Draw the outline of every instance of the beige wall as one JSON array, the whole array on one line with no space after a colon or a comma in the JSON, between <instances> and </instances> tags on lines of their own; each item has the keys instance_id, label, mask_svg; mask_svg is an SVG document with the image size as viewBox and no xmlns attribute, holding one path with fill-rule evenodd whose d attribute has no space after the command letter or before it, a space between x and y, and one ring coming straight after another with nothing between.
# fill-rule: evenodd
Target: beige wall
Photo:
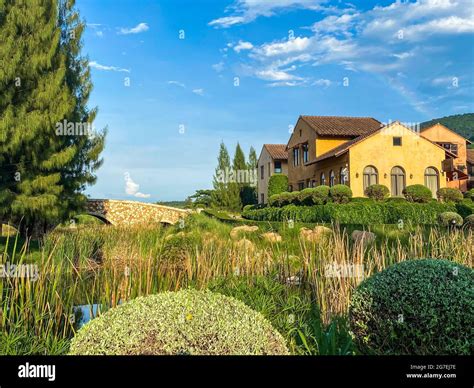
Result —
<instances>
[{"instance_id":1,"label":"beige wall","mask_svg":"<svg viewBox=\"0 0 474 388\"><path fill-rule=\"evenodd\" d=\"M303 152L300 145L304 143L308 143L309 162L314 161L316 157L338 146L344 142L352 139L350 138L320 138L312 128L304 121L300 119L297 124L288 142L288 169L289 185L293 187L293 190L298 190L298 182L305 182L305 187L309 187L308 183L315 179L318 183L321 171L325 170L329 171L325 163L316 165L314 164L305 166L303 163ZM300 147L300 164L294 167L293 154L293 147ZM338 173L339 168L336 166ZM340 163L347 163L345 161Z\"/></svg>"},{"instance_id":2,"label":"beige wall","mask_svg":"<svg viewBox=\"0 0 474 388\"><path fill-rule=\"evenodd\" d=\"M258 203L262 203L261 196L264 195L264 199L263 203L268 203L268 184L270 176L275 174L274 168L274 164L275 160L273 160L266 148L263 146L258 161L258 170L257 172L258 176L258 180L257 184L258 188ZM288 164L286 160L281 160L282 170L282 174L288 175ZM264 169L263 180L261 174L261 165Z\"/></svg>"},{"instance_id":3,"label":"beige wall","mask_svg":"<svg viewBox=\"0 0 474 388\"><path fill-rule=\"evenodd\" d=\"M456 168L467 174L467 143L466 139L440 124L437 124L422 131L422 136L434 142L445 143L450 143L457 144L458 148L458 158L454 159L454 164ZM466 191L468 187L468 180L454 180L446 183L448 187L457 188L462 191Z\"/></svg>"},{"instance_id":4,"label":"beige wall","mask_svg":"<svg viewBox=\"0 0 474 388\"><path fill-rule=\"evenodd\" d=\"M427 167L435 167L439 173L439 187L446 187L446 178L441 174L442 162L445 158L445 151L414 132L397 123L395 123L350 148L349 164L350 168L350 184L354 197L364 197L363 186L363 172L365 167L370 165L375 167L378 171L379 183L384 185L391 189L391 171L394 166L401 166L405 171L406 185L425 184L424 174ZM402 146L393 146L393 136L402 137Z\"/></svg>"}]
</instances>

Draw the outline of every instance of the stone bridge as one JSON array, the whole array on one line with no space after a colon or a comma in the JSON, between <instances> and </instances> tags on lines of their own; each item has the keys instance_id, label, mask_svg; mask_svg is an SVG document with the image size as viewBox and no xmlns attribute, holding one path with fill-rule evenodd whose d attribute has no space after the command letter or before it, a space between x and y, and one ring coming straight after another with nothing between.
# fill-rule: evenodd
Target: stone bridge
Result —
<instances>
[{"instance_id":1,"label":"stone bridge","mask_svg":"<svg viewBox=\"0 0 474 388\"><path fill-rule=\"evenodd\" d=\"M102 199L88 199L86 206L86 213L96 217L108 224L115 225L133 225L151 223L175 224L181 219L186 217L191 211L182 209L153 204L135 201Z\"/></svg>"}]
</instances>

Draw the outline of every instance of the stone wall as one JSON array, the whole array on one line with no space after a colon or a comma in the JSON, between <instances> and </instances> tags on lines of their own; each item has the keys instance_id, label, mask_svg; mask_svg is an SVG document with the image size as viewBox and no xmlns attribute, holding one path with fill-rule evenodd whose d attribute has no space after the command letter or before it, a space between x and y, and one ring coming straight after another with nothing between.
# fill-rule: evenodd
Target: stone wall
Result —
<instances>
[{"instance_id":1,"label":"stone wall","mask_svg":"<svg viewBox=\"0 0 474 388\"><path fill-rule=\"evenodd\" d=\"M191 211L164 206L134 201L99 199L91 199L87 201L86 209L87 213L97 217L113 225L131 225L153 223L160 223L175 224L182 218L186 217Z\"/></svg>"}]
</instances>

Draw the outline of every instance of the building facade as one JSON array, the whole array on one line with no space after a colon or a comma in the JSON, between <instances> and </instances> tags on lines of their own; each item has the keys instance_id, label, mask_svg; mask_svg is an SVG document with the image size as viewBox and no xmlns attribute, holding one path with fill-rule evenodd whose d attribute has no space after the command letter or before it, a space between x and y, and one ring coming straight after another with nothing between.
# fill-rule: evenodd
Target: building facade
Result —
<instances>
[{"instance_id":1,"label":"building facade","mask_svg":"<svg viewBox=\"0 0 474 388\"><path fill-rule=\"evenodd\" d=\"M270 177L275 174L281 174L288 175L288 158L285 144L264 144L261 151L258 161L258 167L257 171L258 177L258 204L266 204L268 201L268 185Z\"/></svg>"},{"instance_id":2,"label":"building facade","mask_svg":"<svg viewBox=\"0 0 474 388\"><path fill-rule=\"evenodd\" d=\"M421 131L421 135L444 148L455 156L448 160L449 163L445 166L446 174L447 186L453 188L459 189L463 192L467 191L469 183L469 177L467 157L467 148L470 141L461 136L445 126L438 123L431 127L425 128Z\"/></svg>"},{"instance_id":3,"label":"building facade","mask_svg":"<svg viewBox=\"0 0 474 388\"><path fill-rule=\"evenodd\" d=\"M384 126L373 118L328 117L315 116L301 116L287 145L288 157L289 190L296 190L323 185L345 184L351 187L354 197L363 197L366 188L373 184L383 184L389 188L392 196L401 196L404 188L409 185L420 184L430 187L434 197L438 189L447 185L447 181L443 168L446 160L456 156L448 150L397 122Z\"/></svg>"}]
</instances>

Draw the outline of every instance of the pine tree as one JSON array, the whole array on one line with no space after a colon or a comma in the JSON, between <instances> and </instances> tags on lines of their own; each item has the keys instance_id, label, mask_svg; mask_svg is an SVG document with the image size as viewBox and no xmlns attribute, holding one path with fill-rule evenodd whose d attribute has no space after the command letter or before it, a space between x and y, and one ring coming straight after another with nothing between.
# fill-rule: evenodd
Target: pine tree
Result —
<instances>
[{"instance_id":1,"label":"pine tree","mask_svg":"<svg viewBox=\"0 0 474 388\"><path fill-rule=\"evenodd\" d=\"M56 0L28 1L10 0L0 2L0 101L0 214L17 224L21 219L22 230L31 232L40 225L44 229L46 225L62 221L78 209L85 199L81 193L86 184L94 182L93 170L100 165L99 155L103 147L104 133L92 139L82 135L77 136L74 130L71 135L57 134L58 123L73 123L92 122L96 114L95 110L89 111L86 106L91 87L86 61L79 56L81 44L80 39L84 26L79 20L78 14L73 10L74 0L60 3Z\"/></svg>"},{"instance_id":2,"label":"pine tree","mask_svg":"<svg viewBox=\"0 0 474 388\"><path fill-rule=\"evenodd\" d=\"M229 201L229 208L232 210L237 211L241 210L242 206L242 189L245 185L245 183L241 181L247 172L247 165L245 159L245 155L239 143L237 144L234 155L232 168L233 168L234 177L235 179L229 183L228 187Z\"/></svg>"},{"instance_id":3,"label":"pine tree","mask_svg":"<svg viewBox=\"0 0 474 388\"><path fill-rule=\"evenodd\" d=\"M257 182L257 170L256 172L258 161L256 152L253 147L250 147L248 162L247 166L248 174L250 179L249 184L242 186L241 195L242 206L254 204L258 203L257 196L257 192L256 188Z\"/></svg>"},{"instance_id":4,"label":"pine tree","mask_svg":"<svg viewBox=\"0 0 474 388\"><path fill-rule=\"evenodd\" d=\"M213 180L213 184L214 190L212 194L212 206L222 208L227 208L229 205L228 188L227 175L230 169L230 157L227 149L224 143L221 141L220 148L218 158L218 164L216 168L215 173Z\"/></svg>"},{"instance_id":5,"label":"pine tree","mask_svg":"<svg viewBox=\"0 0 474 388\"><path fill-rule=\"evenodd\" d=\"M59 25L61 29L61 47L66 59L66 82L75 100L75 108L67 121L86 124L91 128L98 111L96 108L89 109L87 105L92 88L88 58L81 57L82 41L82 35L86 25L80 18L75 8L75 0L59 0ZM93 131L87 136L63 136L64 142L63 147L73 147L75 151L74 157L68 165L63 169L62 180L64 190L61 196L62 212L62 219L68 218L80 210L86 198L82 193L86 186L95 184L96 176L92 173L101 166L103 161L100 157L105 141L105 131L99 132Z\"/></svg>"}]
</instances>

